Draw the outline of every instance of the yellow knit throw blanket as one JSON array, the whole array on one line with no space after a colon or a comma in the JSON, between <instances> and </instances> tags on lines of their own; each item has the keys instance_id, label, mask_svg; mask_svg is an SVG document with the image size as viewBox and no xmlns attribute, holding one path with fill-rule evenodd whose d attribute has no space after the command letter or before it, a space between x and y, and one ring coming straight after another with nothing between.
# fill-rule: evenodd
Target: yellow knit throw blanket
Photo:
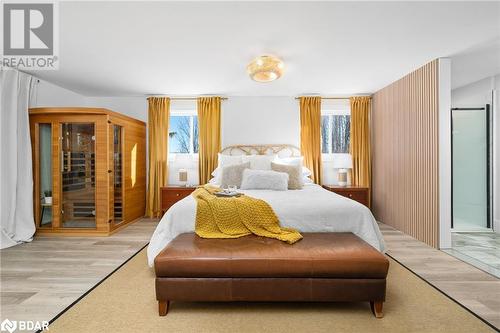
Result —
<instances>
[{"instance_id":1,"label":"yellow knit throw blanket","mask_svg":"<svg viewBox=\"0 0 500 333\"><path fill-rule=\"evenodd\" d=\"M196 234L203 238L237 238L254 233L253 234L260 236L277 239L292 244L303 238L302 235L297 231L293 229L280 227L278 219L271 207L265 201L244 195L237 197L217 197L214 193L222 190L214 186L206 185L195 190L192 194L197 202L196 222L195 229Z\"/></svg>"}]
</instances>

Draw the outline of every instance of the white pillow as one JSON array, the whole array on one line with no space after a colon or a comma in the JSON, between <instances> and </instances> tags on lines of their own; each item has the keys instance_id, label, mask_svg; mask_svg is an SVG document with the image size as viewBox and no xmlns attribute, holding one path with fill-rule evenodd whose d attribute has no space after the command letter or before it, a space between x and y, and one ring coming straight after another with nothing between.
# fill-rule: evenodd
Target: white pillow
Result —
<instances>
[{"instance_id":1,"label":"white pillow","mask_svg":"<svg viewBox=\"0 0 500 333\"><path fill-rule=\"evenodd\" d=\"M303 177L303 183L306 184L314 184L314 183L311 178L307 177Z\"/></svg>"},{"instance_id":2,"label":"white pillow","mask_svg":"<svg viewBox=\"0 0 500 333\"><path fill-rule=\"evenodd\" d=\"M288 189L288 183L289 175L286 173L267 170L259 170L245 169L243 172L243 176L241 184L241 190L255 189L285 191Z\"/></svg>"},{"instance_id":3,"label":"white pillow","mask_svg":"<svg viewBox=\"0 0 500 333\"><path fill-rule=\"evenodd\" d=\"M244 169L250 168L250 164L251 163L247 162L242 164L232 165L222 167L220 174L220 188L226 188L230 186L236 186L237 188L241 187L242 177Z\"/></svg>"},{"instance_id":4,"label":"white pillow","mask_svg":"<svg viewBox=\"0 0 500 333\"><path fill-rule=\"evenodd\" d=\"M297 157L279 157L277 155L274 162L276 163L288 165L302 165L303 163L303 156Z\"/></svg>"},{"instance_id":5,"label":"white pillow","mask_svg":"<svg viewBox=\"0 0 500 333\"><path fill-rule=\"evenodd\" d=\"M271 162L275 159L275 155L244 155L242 158L243 163L248 162L250 162L250 169L257 170L271 170Z\"/></svg>"},{"instance_id":6,"label":"white pillow","mask_svg":"<svg viewBox=\"0 0 500 333\"><path fill-rule=\"evenodd\" d=\"M302 167L302 176L307 177L311 176L312 172L307 167L303 166L303 156L297 157L289 157L281 158L277 156L273 162L278 164L291 165L301 165Z\"/></svg>"},{"instance_id":7,"label":"white pillow","mask_svg":"<svg viewBox=\"0 0 500 333\"><path fill-rule=\"evenodd\" d=\"M220 183L220 172L224 166L228 166L240 164L242 163L242 156L240 155L227 155L219 153L218 154L218 164L217 168L213 171L211 175L213 176L216 183Z\"/></svg>"},{"instance_id":8,"label":"white pillow","mask_svg":"<svg viewBox=\"0 0 500 333\"><path fill-rule=\"evenodd\" d=\"M240 164L242 163L242 156L240 155L227 155L219 153L218 154L218 168L231 165Z\"/></svg>"}]
</instances>

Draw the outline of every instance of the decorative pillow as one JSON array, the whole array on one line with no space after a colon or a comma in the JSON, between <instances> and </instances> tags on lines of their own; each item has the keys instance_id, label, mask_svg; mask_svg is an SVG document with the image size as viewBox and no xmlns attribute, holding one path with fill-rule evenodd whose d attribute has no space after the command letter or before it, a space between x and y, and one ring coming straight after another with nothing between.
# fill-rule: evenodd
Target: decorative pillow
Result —
<instances>
[{"instance_id":1,"label":"decorative pillow","mask_svg":"<svg viewBox=\"0 0 500 333\"><path fill-rule=\"evenodd\" d=\"M222 167L220 180L220 185L222 188L226 188L229 186L237 186L239 189L241 186L243 171L250 168L250 162L245 163L233 165Z\"/></svg>"},{"instance_id":2,"label":"decorative pillow","mask_svg":"<svg viewBox=\"0 0 500 333\"><path fill-rule=\"evenodd\" d=\"M313 173L307 167L303 166L303 156L299 156L301 157L286 157L284 158L276 157L274 161L273 162L278 164L287 165L298 165L302 166L302 172L303 176L308 177Z\"/></svg>"},{"instance_id":3,"label":"decorative pillow","mask_svg":"<svg viewBox=\"0 0 500 333\"><path fill-rule=\"evenodd\" d=\"M218 164L217 168L213 171L211 175L214 177L214 183L220 183L220 172L222 169L222 167L226 166L235 165L243 163L242 160L242 156L240 155L226 155L218 153Z\"/></svg>"},{"instance_id":4,"label":"decorative pillow","mask_svg":"<svg viewBox=\"0 0 500 333\"><path fill-rule=\"evenodd\" d=\"M273 171L282 172L286 172L289 176L288 185L288 189L302 189L304 184L301 165L288 165L273 163L271 163L271 167Z\"/></svg>"},{"instance_id":5,"label":"decorative pillow","mask_svg":"<svg viewBox=\"0 0 500 333\"><path fill-rule=\"evenodd\" d=\"M258 189L267 190L286 191L288 188L288 179L289 177L287 173L285 173L267 170L259 170L245 169L243 172L243 176L241 185L241 189Z\"/></svg>"},{"instance_id":6,"label":"decorative pillow","mask_svg":"<svg viewBox=\"0 0 500 333\"><path fill-rule=\"evenodd\" d=\"M248 162L252 163L250 169L257 170L271 170L271 161L275 160L275 155L245 155L241 158L243 162Z\"/></svg>"}]
</instances>

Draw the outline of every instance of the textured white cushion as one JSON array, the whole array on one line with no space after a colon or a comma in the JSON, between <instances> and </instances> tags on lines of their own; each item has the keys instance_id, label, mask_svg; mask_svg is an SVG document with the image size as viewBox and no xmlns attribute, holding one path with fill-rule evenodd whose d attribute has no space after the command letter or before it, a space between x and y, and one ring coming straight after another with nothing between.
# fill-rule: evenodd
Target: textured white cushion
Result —
<instances>
[{"instance_id":1,"label":"textured white cushion","mask_svg":"<svg viewBox=\"0 0 500 333\"><path fill-rule=\"evenodd\" d=\"M235 186L239 188L241 187L242 178L244 170L250 168L250 162L245 163L226 166L222 167L221 173L221 177L220 185L222 188L226 188L229 186Z\"/></svg>"},{"instance_id":2,"label":"textured white cushion","mask_svg":"<svg viewBox=\"0 0 500 333\"><path fill-rule=\"evenodd\" d=\"M272 162L271 165L273 171L281 172L285 172L289 175L288 188L292 190L298 189L302 189L304 184L301 165L290 165L280 164Z\"/></svg>"},{"instance_id":3,"label":"textured white cushion","mask_svg":"<svg viewBox=\"0 0 500 333\"><path fill-rule=\"evenodd\" d=\"M250 162L251 166L249 167L254 170L271 170L271 162L275 159L275 155L245 155L241 158L243 162Z\"/></svg>"},{"instance_id":4,"label":"textured white cushion","mask_svg":"<svg viewBox=\"0 0 500 333\"><path fill-rule=\"evenodd\" d=\"M267 190L286 191L288 188L288 183L289 175L286 173L279 172L267 170L259 170L245 169L243 172L243 176L241 185L241 189L258 189Z\"/></svg>"}]
</instances>

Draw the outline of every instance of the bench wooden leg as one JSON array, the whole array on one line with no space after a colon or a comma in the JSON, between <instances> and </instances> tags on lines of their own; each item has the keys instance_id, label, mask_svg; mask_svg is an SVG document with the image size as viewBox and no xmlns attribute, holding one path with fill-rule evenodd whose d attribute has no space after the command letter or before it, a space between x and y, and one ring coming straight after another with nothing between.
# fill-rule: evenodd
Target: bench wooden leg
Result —
<instances>
[{"instance_id":1,"label":"bench wooden leg","mask_svg":"<svg viewBox=\"0 0 500 333\"><path fill-rule=\"evenodd\" d=\"M376 318L382 318L383 316L383 301L370 301L370 304L372 311Z\"/></svg>"},{"instance_id":2,"label":"bench wooden leg","mask_svg":"<svg viewBox=\"0 0 500 333\"><path fill-rule=\"evenodd\" d=\"M159 316L166 316L168 312L169 302L170 301L158 301L159 311Z\"/></svg>"}]
</instances>

